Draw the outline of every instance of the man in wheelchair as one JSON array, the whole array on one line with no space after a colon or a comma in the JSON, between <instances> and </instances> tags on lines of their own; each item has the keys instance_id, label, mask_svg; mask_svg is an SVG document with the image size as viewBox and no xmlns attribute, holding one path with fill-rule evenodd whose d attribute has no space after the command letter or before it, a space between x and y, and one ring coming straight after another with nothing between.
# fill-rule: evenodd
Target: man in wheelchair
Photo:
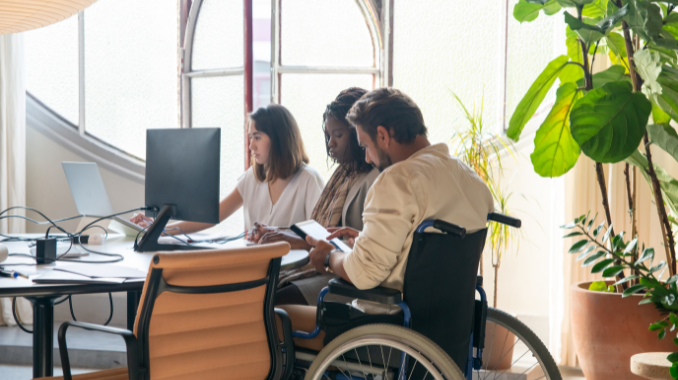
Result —
<instances>
[{"instance_id":1,"label":"man in wheelchair","mask_svg":"<svg viewBox=\"0 0 678 380\"><path fill-rule=\"evenodd\" d=\"M297 330L295 341L296 349L318 351L337 336L354 327L376 323L409 324L411 315L411 328L434 340L462 369L467 358L473 315L473 302L478 264L484 243L488 215L493 212L493 198L488 188L472 169L451 155L446 144L430 145L421 111L410 97L395 88L379 88L367 94L353 106L346 118L357 131L359 143L366 150L366 159L380 169L381 173L368 193L363 216L364 228L361 233L347 228L336 231L331 237L349 237L353 244L352 252L342 252L326 241L307 238L313 248L309 253L311 262L318 271L329 271L342 279L330 282L329 293L356 298L351 305L319 301L318 306L284 305L278 306L289 314L293 330ZM424 233L429 226L443 233Z\"/></svg>"}]
</instances>

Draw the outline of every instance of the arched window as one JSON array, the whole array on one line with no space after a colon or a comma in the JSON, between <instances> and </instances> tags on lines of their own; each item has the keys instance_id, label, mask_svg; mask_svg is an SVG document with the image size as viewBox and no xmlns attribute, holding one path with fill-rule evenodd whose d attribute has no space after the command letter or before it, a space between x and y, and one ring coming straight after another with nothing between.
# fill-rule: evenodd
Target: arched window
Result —
<instances>
[{"instance_id":1,"label":"arched window","mask_svg":"<svg viewBox=\"0 0 678 380\"><path fill-rule=\"evenodd\" d=\"M328 1L306 0L279 0L273 2L275 8L273 14L278 15L273 21L272 102L278 102L291 110L299 125L311 163L327 181L333 168L328 167L322 127L322 116L326 106L344 89L355 86L369 90L385 84L381 73L383 44L377 23L376 12L371 2L359 0L338 0Z\"/></svg>"}]
</instances>

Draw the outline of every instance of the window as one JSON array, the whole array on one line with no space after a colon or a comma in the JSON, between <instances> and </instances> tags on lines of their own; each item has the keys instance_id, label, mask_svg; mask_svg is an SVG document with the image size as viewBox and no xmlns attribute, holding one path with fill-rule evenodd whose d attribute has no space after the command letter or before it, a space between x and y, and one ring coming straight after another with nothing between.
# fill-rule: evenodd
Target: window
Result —
<instances>
[{"instance_id":1,"label":"window","mask_svg":"<svg viewBox=\"0 0 678 380\"><path fill-rule=\"evenodd\" d=\"M433 142L448 142L457 128L465 128L467 123L452 94L458 95L467 107L478 106L484 97L484 122L489 130L502 133L518 103L531 84L551 59L555 57L554 45L563 46L554 39L557 17L540 17L535 22L520 24L512 17L512 9L519 0L494 0L465 2L442 0L428 0L424 2L396 2L394 9L393 76L394 86L404 91L416 101L422 110L429 133L429 139ZM539 53L535 55L535 46L539 46Z\"/></svg>"},{"instance_id":2,"label":"window","mask_svg":"<svg viewBox=\"0 0 678 380\"><path fill-rule=\"evenodd\" d=\"M146 0L142 2L131 0L97 1L77 17L72 17L62 22L26 33L27 88L30 93L86 135L93 137L141 159L145 158L145 145L146 130L152 128L179 128L178 39L177 3L164 0Z\"/></svg>"},{"instance_id":3,"label":"window","mask_svg":"<svg viewBox=\"0 0 678 380\"><path fill-rule=\"evenodd\" d=\"M279 37L274 40L273 87L273 101L286 106L295 117L300 127L311 166L318 170L327 181L333 170L327 158L322 127L322 117L326 107L342 90L351 87L360 87L369 90L382 84L380 67L381 43L376 20L372 18L373 12L369 2L350 0L319 1L315 0L280 0L274 13L281 16L273 21L274 35Z\"/></svg>"}]
</instances>

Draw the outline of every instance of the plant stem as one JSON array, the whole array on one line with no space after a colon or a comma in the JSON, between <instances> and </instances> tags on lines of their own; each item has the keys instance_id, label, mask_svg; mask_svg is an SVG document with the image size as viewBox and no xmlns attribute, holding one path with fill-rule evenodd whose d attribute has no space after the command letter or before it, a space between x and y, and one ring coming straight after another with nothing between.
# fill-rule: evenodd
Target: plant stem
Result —
<instances>
[{"instance_id":1,"label":"plant stem","mask_svg":"<svg viewBox=\"0 0 678 380\"><path fill-rule=\"evenodd\" d=\"M668 245L667 260L671 276L676 275L676 265L675 244L670 223L669 222L664 203L662 191L653 164L649 138L646 130L643 138L648 165L648 175L650 176L656 205L662 228L663 243L666 251ZM634 51L628 25L625 21L622 21L625 43L627 50L627 56L629 63L629 70L633 85L634 92L641 91L642 80L635 70Z\"/></svg>"},{"instance_id":2,"label":"plant stem","mask_svg":"<svg viewBox=\"0 0 678 380\"><path fill-rule=\"evenodd\" d=\"M632 189L629 169L630 165L626 162L624 172L626 183L628 203L628 208L631 219L632 232L631 237L635 238L637 234L635 211L634 207L636 194L635 189L635 168L634 166L633 190ZM633 257L633 261L637 260L636 250ZM638 275L637 269L634 274ZM628 285L634 285L632 283Z\"/></svg>"},{"instance_id":3,"label":"plant stem","mask_svg":"<svg viewBox=\"0 0 678 380\"><path fill-rule=\"evenodd\" d=\"M676 275L676 267L675 244L671 227L668 219L661 189L653 164L648 134L646 130L643 140L645 146L646 156L648 163L648 174L651 179L654 192L655 202L662 227L663 242L666 250L667 244L669 252L667 255L667 260L669 264L670 276Z\"/></svg>"},{"instance_id":4,"label":"plant stem","mask_svg":"<svg viewBox=\"0 0 678 380\"><path fill-rule=\"evenodd\" d=\"M499 261L498 261L496 266L494 266L494 293L493 306L496 310L497 306L497 302L498 282L498 275L499 265Z\"/></svg>"}]
</instances>

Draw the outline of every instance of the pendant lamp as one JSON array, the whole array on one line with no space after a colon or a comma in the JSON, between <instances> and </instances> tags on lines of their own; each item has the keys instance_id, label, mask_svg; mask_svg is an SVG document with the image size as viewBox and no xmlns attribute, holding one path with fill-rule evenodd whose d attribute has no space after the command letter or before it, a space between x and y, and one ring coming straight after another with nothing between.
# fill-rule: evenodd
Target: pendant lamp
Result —
<instances>
[{"instance_id":1,"label":"pendant lamp","mask_svg":"<svg viewBox=\"0 0 678 380\"><path fill-rule=\"evenodd\" d=\"M97 0L0 0L0 35L22 32L46 26L63 20L80 12L95 2Z\"/></svg>"}]
</instances>

